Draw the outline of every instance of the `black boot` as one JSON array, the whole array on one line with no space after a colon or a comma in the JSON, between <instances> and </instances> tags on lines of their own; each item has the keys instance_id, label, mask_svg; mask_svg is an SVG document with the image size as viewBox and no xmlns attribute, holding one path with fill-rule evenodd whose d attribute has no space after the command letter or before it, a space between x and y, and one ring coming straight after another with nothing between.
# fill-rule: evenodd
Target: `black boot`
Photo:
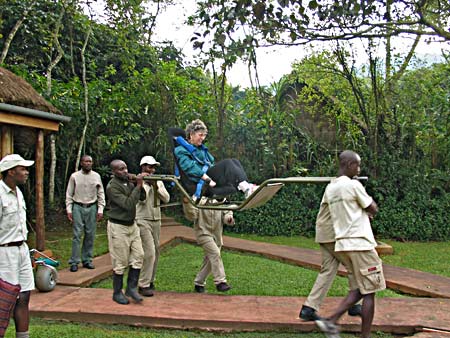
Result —
<instances>
[{"instance_id":1,"label":"black boot","mask_svg":"<svg viewBox=\"0 0 450 338\"><path fill-rule=\"evenodd\" d=\"M125 295L132 298L135 302L140 302L144 299L139 295L137 287L139 278L140 270L141 269L135 269L131 267L129 269L127 282L127 286L126 290Z\"/></svg>"},{"instance_id":2,"label":"black boot","mask_svg":"<svg viewBox=\"0 0 450 338\"><path fill-rule=\"evenodd\" d=\"M113 300L118 303L121 304L129 304L129 300L125 297L122 291L123 283L123 275L120 275L113 273L113 290L114 288L113 295Z\"/></svg>"}]
</instances>

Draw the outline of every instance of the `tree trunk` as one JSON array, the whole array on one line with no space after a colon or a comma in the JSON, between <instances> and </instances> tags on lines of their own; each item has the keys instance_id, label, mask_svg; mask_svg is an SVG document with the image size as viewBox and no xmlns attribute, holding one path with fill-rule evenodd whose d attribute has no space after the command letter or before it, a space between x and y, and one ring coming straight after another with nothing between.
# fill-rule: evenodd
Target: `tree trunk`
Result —
<instances>
[{"instance_id":1,"label":"tree trunk","mask_svg":"<svg viewBox=\"0 0 450 338\"><path fill-rule=\"evenodd\" d=\"M212 64L213 76L214 85L213 88L216 106L218 114L217 133L216 139L219 152L219 157L222 158L224 157L224 135L225 113L225 109L226 105L225 100L225 94L226 72L226 67L222 64L222 70L220 75L218 75L215 69L214 64Z\"/></svg>"},{"instance_id":2,"label":"tree trunk","mask_svg":"<svg viewBox=\"0 0 450 338\"><path fill-rule=\"evenodd\" d=\"M64 52L59 42L59 38L58 38L62 20L65 12L65 2L63 2L60 14L53 33L53 40L56 46L57 52L55 59L51 61L47 68L46 74L47 84L47 90L46 95L50 97L52 86L51 82L52 78L52 71L60 61L64 54ZM50 59L53 48L51 45L50 52Z\"/></svg>"},{"instance_id":3,"label":"tree trunk","mask_svg":"<svg viewBox=\"0 0 450 338\"><path fill-rule=\"evenodd\" d=\"M82 80L84 91L84 101L85 123L82 133L77 154L75 166L75 170L76 172L79 165L82 150L83 149L87 130L89 123L89 114L88 97L89 99L88 87L86 77L86 67L85 52L89 39L93 27L89 26L83 46L81 51L82 71Z\"/></svg>"},{"instance_id":4,"label":"tree trunk","mask_svg":"<svg viewBox=\"0 0 450 338\"><path fill-rule=\"evenodd\" d=\"M5 40L2 52L0 56L0 64L3 64L7 56L11 43L15 36L17 32L27 17L29 12L33 5L34 5L35 1L32 1L25 11L24 11L22 16L16 23L13 27Z\"/></svg>"},{"instance_id":5,"label":"tree trunk","mask_svg":"<svg viewBox=\"0 0 450 338\"><path fill-rule=\"evenodd\" d=\"M59 42L59 38L58 37L61 26L62 19L64 15L65 9L65 3L63 2L61 11L53 33L53 39L55 43L57 50L57 55L55 59L51 61L48 67L46 72L47 86L46 94L48 97L51 95L52 87L52 71L60 61L62 59L64 52ZM55 201L54 194L55 180L56 161L57 159L55 142L56 144L56 138L54 134L51 134L50 138L51 160L51 164L49 176L49 189L48 196L50 208L54 208ZM51 53L53 48L51 48L50 53Z\"/></svg>"}]
</instances>

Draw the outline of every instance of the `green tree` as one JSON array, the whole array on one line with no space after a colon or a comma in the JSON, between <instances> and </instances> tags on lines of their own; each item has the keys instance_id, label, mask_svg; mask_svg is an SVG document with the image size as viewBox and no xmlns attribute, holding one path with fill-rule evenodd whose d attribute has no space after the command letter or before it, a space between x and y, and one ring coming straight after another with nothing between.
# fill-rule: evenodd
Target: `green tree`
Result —
<instances>
[{"instance_id":1,"label":"green tree","mask_svg":"<svg viewBox=\"0 0 450 338\"><path fill-rule=\"evenodd\" d=\"M320 41L383 38L397 36L404 34L424 36L437 40L446 41L450 40L449 26L450 6L449 2L433 0L411 1L374 0L366 1L343 1L323 2L315 0L303 1L278 1L273 0L267 1L255 0L251 1L237 0L220 1L216 0L197 1L198 8L190 22L200 25L198 38L194 43L202 45L212 40L215 45L225 45L238 56L244 50L258 46L277 45L297 45Z\"/></svg>"}]
</instances>

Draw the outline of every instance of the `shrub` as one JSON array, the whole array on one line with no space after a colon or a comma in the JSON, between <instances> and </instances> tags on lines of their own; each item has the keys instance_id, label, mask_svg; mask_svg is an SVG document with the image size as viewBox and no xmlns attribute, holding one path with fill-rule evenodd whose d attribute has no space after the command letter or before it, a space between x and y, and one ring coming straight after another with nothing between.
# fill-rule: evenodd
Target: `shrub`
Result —
<instances>
[{"instance_id":1,"label":"shrub","mask_svg":"<svg viewBox=\"0 0 450 338\"><path fill-rule=\"evenodd\" d=\"M389 177L369 180L366 188L369 194L373 196L379 207L379 211L372 224L375 235L379 238L389 238L404 241L450 241L450 222L448 222L448 211L450 207L450 193L445 190L445 173L421 174L415 175L406 170L399 170L395 178ZM315 222L325 185L288 184L271 200L262 207L242 212L236 213L236 225L229 230L233 232L274 236L279 235L291 236L295 235L314 236Z\"/></svg>"}]
</instances>

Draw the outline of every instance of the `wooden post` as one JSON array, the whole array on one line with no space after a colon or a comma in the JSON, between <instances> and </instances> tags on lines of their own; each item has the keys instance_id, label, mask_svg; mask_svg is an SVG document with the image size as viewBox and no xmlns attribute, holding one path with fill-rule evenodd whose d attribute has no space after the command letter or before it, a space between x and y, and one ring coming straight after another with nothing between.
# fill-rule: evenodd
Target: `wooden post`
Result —
<instances>
[{"instance_id":1,"label":"wooden post","mask_svg":"<svg viewBox=\"0 0 450 338\"><path fill-rule=\"evenodd\" d=\"M44 208L44 131L40 129L37 134L36 149L35 162L36 184L36 246L37 250L41 251L45 250L45 231Z\"/></svg>"},{"instance_id":2,"label":"wooden post","mask_svg":"<svg viewBox=\"0 0 450 338\"><path fill-rule=\"evenodd\" d=\"M12 130L11 125L7 125L3 124L2 126L1 124L1 155L0 159L7 155L13 153L13 134Z\"/></svg>"}]
</instances>

